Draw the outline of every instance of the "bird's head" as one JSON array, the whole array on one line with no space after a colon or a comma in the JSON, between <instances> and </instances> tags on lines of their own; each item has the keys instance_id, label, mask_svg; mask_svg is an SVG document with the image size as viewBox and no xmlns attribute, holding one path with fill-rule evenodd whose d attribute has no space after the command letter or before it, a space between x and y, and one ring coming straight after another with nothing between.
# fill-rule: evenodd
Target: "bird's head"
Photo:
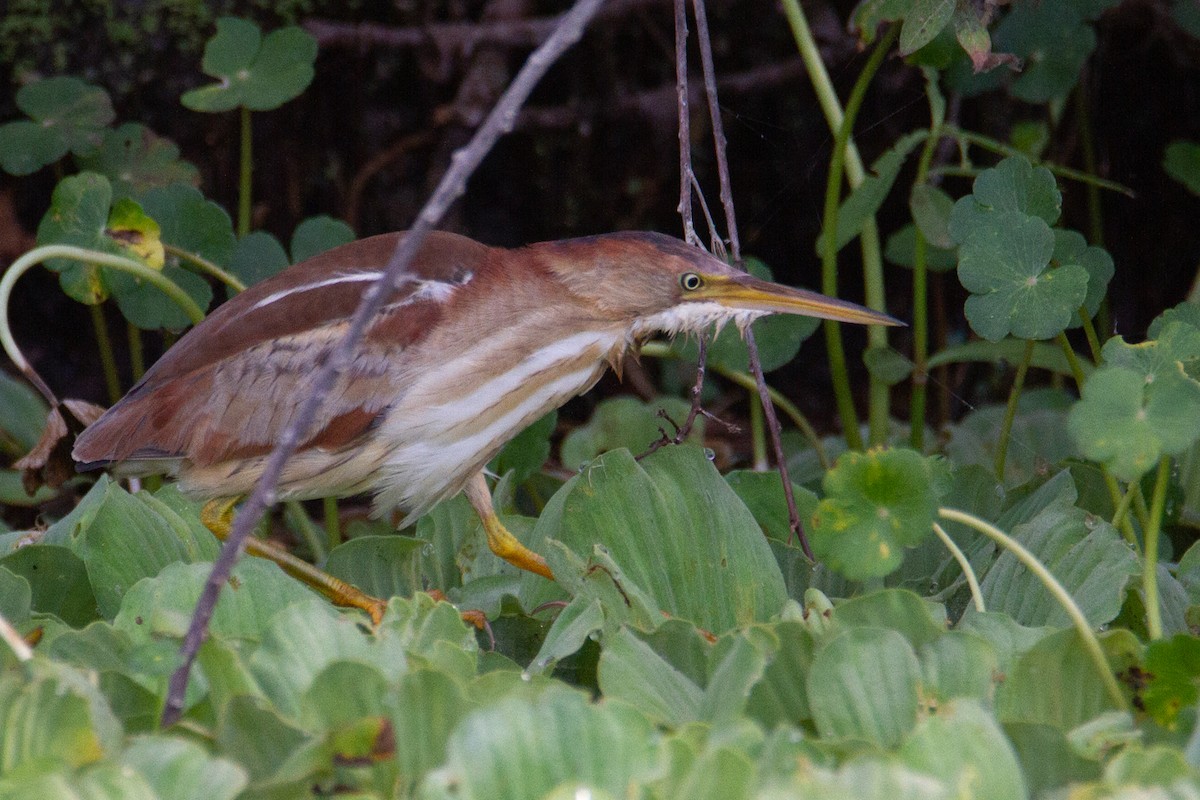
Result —
<instances>
[{"instance_id":1,"label":"bird's head","mask_svg":"<svg viewBox=\"0 0 1200 800\"><path fill-rule=\"evenodd\" d=\"M535 245L546 249L548 265L571 292L603 316L627 322L634 338L660 331L670 334L703 332L712 324L736 323L742 329L756 318L769 314L786 313L860 324L902 325L894 318L845 301L759 279L673 237L657 233L625 232Z\"/></svg>"}]
</instances>

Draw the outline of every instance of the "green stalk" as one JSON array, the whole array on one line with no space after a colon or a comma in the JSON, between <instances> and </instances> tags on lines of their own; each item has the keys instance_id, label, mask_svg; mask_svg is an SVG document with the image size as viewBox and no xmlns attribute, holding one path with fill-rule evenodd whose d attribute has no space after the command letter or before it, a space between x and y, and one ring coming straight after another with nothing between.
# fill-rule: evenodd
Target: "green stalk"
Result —
<instances>
[{"instance_id":1,"label":"green stalk","mask_svg":"<svg viewBox=\"0 0 1200 800\"><path fill-rule=\"evenodd\" d=\"M766 471L770 468L767 453L765 423L763 410L756 390L749 390L750 421L752 450L752 468L757 471Z\"/></svg>"},{"instance_id":2,"label":"green stalk","mask_svg":"<svg viewBox=\"0 0 1200 800\"><path fill-rule=\"evenodd\" d=\"M836 233L840 208L842 177L846 162L846 148L853 125L871 80L898 34L899 28L895 25L880 39L859 76L848 99L843 119L836 130L826 188L822 236L822 290L826 295L836 296L838 288L837 248ZM863 444L859 431L841 334L840 324L827 319L824 323L828 355L834 387L836 402L848 445L853 449L861 449ZM881 443L886 433L886 398L887 386L883 386L884 413L881 421L870 417L869 438L873 444ZM879 403L873 385L879 382L872 379L872 409Z\"/></svg>"},{"instance_id":3,"label":"green stalk","mask_svg":"<svg viewBox=\"0 0 1200 800\"><path fill-rule=\"evenodd\" d=\"M115 404L122 395L121 387L111 340L101 305L97 304L88 305L98 346L100 360L110 404Z\"/></svg>"},{"instance_id":4,"label":"green stalk","mask_svg":"<svg viewBox=\"0 0 1200 800\"><path fill-rule=\"evenodd\" d=\"M860 242L863 262L865 295L864 300L867 306L878 311L886 311L886 298L884 288L882 250L876 222L873 217L864 221L860 235ZM889 430L891 386L868 372L868 436L871 446L883 446L886 442ZM889 347L887 327L871 324L867 329L868 348L883 350Z\"/></svg>"},{"instance_id":5,"label":"green stalk","mask_svg":"<svg viewBox=\"0 0 1200 800\"><path fill-rule=\"evenodd\" d=\"M327 541L319 527L315 524L299 501L286 501L284 505L284 515L293 528L301 537L310 550L314 563L321 563L327 556Z\"/></svg>"},{"instance_id":6,"label":"green stalk","mask_svg":"<svg viewBox=\"0 0 1200 800\"><path fill-rule=\"evenodd\" d=\"M1007 451L1013 425L1015 418L1020 395L1023 389L1023 385L1033 354L1034 340L1026 340L1026 344L1022 358L1019 363L1009 397L997 447L996 460L995 466L997 479L1003 484Z\"/></svg>"},{"instance_id":7,"label":"green stalk","mask_svg":"<svg viewBox=\"0 0 1200 800\"><path fill-rule=\"evenodd\" d=\"M1089 655L1111 699L1118 709L1129 712L1129 705L1118 684L1099 641L1082 611L1064 587L1029 550L999 529L982 519L958 510L940 507L938 514L941 518L962 523L983 534L1011 553L1028 569L1033 573L1069 616Z\"/></svg>"},{"instance_id":8,"label":"green stalk","mask_svg":"<svg viewBox=\"0 0 1200 800\"><path fill-rule=\"evenodd\" d=\"M913 314L912 318L913 358L914 365L910 406L910 445L919 452L924 452L924 436L927 407L928 361L928 293L927 242L920 229L916 227L913 275ZM919 186L926 183L930 166L939 138L940 121L935 119L930 122L933 127L922 149L913 186Z\"/></svg>"},{"instance_id":9,"label":"green stalk","mask_svg":"<svg viewBox=\"0 0 1200 800\"><path fill-rule=\"evenodd\" d=\"M932 528L945 547L949 550L961 569L969 587L976 610L981 613L986 613L986 607L977 577L969 561L961 549L938 523L934 522Z\"/></svg>"},{"instance_id":10,"label":"green stalk","mask_svg":"<svg viewBox=\"0 0 1200 800\"><path fill-rule=\"evenodd\" d=\"M251 222L252 174L252 134L251 111L243 105L240 110L241 114L240 159L238 221L238 237L244 237L250 232Z\"/></svg>"},{"instance_id":11,"label":"green stalk","mask_svg":"<svg viewBox=\"0 0 1200 800\"><path fill-rule=\"evenodd\" d=\"M236 292L240 292L246 290L246 285L233 275L214 263L195 253L164 243L165 252L194 265L201 272L213 276Z\"/></svg>"},{"instance_id":12,"label":"green stalk","mask_svg":"<svg viewBox=\"0 0 1200 800\"><path fill-rule=\"evenodd\" d=\"M328 542L328 547L330 551L341 543L342 539L341 537L340 522L337 499L333 497L328 497L323 499L323 507L324 521Z\"/></svg>"},{"instance_id":13,"label":"green stalk","mask_svg":"<svg viewBox=\"0 0 1200 800\"><path fill-rule=\"evenodd\" d=\"M132 382L136 384L145 373L145 359L143 343L140 329L127 321L127 336L130 355Z\"/></svg>"},{"instance_id":14,"label":"green stalk","mask_svg":"<svg viewBox=\"0 0 1200 800\"><path fill-rule=\"evenodd\" d=\"M1151 640L1161 639L1163 635L1157 576L1159 540L1170 473L1170 456L1163 456L1159 462L1152 498L1148 524L1144 530L1143 579L1147 617L1147 629Z\"/></svg>"},{"instance_id":15,"label":"green stalk","mask_svg":"<svg viewBox=\"0 0 1200 800\"><path fill-rule=\"evenodd\" d=\"M1102 360L1101 350L1102 346L1098 338L1096 330L1092 320L1085 307L1081 307L1078 312L1081 320L1083 330L1087 340L1093 363L1099 365Z\"/></svg>"},{"instance_id":16,"label":"green stalk","mask_svg":"<svg viewBox=\"0 0 1200 800\"><path fill-rule=\"evenodd\" d=\"M1129 484L1126 488L1125 492L1121 494L1120 500L1115 509L1111 524L1115 528L1120 528L1124 521L1128 512L1134 493L1134 484Z\"/></svg>"},{"instance_id":17,"label":"green stalk","mask_svg":"<svg viewBox=\"0 0 1200 800\"><path fill-rule=\"evenodd\" d=\"M1075 108L1085 171L1089 174L1095 175L1098 171L1097 164L1094 131L1091 123L1086 94L1086 81L1080 80L1074 93ZM1099 187L1093 184L1086 184L1085 191L1087 200L1090 244L1103 247L1103 220Z\"/></svg>"}]
</instances>

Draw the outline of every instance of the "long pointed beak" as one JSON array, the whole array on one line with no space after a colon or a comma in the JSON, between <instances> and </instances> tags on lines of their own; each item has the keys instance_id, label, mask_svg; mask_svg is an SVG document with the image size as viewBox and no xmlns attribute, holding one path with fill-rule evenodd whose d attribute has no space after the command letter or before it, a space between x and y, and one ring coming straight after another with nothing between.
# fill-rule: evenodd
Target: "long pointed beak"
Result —
<instances>
[{"instance_id":1,"label":"long pointed beak","mask_svg":"<svg viewBox=\"0 0 1200 800\"><path fill-rule=\"evenodd\" d=\"M776 284L747 275L733 276L705 275L706 285L691 295L693 299L715 302L730 308L773 313L787 313L858 324L870 324L890 326L900 326L905 324L897 319L853 303L809 291Z\"/></svg>"}]
</instances>

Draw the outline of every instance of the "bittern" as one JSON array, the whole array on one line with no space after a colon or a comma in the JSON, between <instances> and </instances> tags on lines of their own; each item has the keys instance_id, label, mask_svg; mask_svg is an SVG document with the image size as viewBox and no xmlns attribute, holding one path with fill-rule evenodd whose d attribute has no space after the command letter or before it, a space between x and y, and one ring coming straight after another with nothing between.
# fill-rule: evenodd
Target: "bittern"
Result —
<instances>
[{"instance_id":1,"label":"bittern","mask_svg":"<svg viewBox=\"0 0 1200 800\"><path fill-rule=\"evenodd\" d=\"M283 470L277 497L296 500L373 493L376 517L397 509L413 520L441 501L463 490L482 520L491 550L515 566L552 578L544 559L524 546L497 520L483 470L505 443L533 421L593 386L609 365L619 373L624 356L652 334L702 333L712 325L731 321L742 328L764 314L789 313L864 324L898 325L893 318L847 302L757 279L696 248L663 234L627 232L536 244L517 249L491 248L456 234L431 233L363 337L350 367L339 375L306 438ZM209 501L204 517L217 534L237 498L250 491L263 471L269 453L300 407L314 372L338 344L365 289L379 278L402 233L372 237L341 246L290 268L232 298L180 339L131 391L78 437L72 454L83 469L112 465L120 475L172 474L186 494ZM335 593L335 602L359 603Z\"/></svg>"}]
</instances>

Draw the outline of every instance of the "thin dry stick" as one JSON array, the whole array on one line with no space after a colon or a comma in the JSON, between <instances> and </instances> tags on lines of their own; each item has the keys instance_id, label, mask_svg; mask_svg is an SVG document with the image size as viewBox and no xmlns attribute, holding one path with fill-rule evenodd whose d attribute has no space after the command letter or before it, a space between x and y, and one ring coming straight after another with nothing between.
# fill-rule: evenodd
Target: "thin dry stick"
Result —
<instances>
[{"instance_id":1,"label":"thin dry stick","mask_svg":"<svg viewBox=\"0 0 1200 800\"><path fill-rule=\"evenodd\" d=\"M189 674L208 627L221 588L228 579L250 533L268 506L275 501L275 488L287 458L292 454L338 374L348 368L367 325L382 305L390 287L396 285L427 234L457 197L464 193L467 180L502 134L510 131L520 107L552 63L577 40L604 0L579 0L562 18L548 39L534 51L467 146L453 154L451 166L419 214L408 234L399 242L381 277L366 290L342 340L314 377L314 387L291 424L282 433L255 488L241 510L202 591L181 648L182 663L171 676L168 695L162 718L163 727L174 723L181 717Z\"/></svg>"},{"instance_id":2,"label":"thin dry stick","mask_svg":"<svg viewBox=\"0 0 1200 800\"><path fill-rule=\"evenodd\" d=\"M692 0L700 49L704 80L712 127L720 185L720 197L725 213L727 231L734 263L741 264L741 254L726 149L726 143L720 111L709 29L703 0ZM768 426L773 451L782 483L789 515L789 526L792 534L798 538L803 551L809 559L815 559L802 526L782 446L780 424L764 377L753 331L747 327L745 334L751 371L755 378L761 403Z\"/></svg>"},{"instance_id":3,"label":"thin dry stick","mask_svg":"<svg viewBox=\"0 0 1200 800\"><path fill-rule=\"evenodd\" d=\"M684 231L684 238L687 243L696 246L702 246L694 226L691 189L694 178L690 155L690 125L687 70L687 24L685 0L675 0L674 9L676 65L676 88L678 115L678 134L680 169L680 201L677 209L681 217Z\"/></svg>"}]
</instances>

